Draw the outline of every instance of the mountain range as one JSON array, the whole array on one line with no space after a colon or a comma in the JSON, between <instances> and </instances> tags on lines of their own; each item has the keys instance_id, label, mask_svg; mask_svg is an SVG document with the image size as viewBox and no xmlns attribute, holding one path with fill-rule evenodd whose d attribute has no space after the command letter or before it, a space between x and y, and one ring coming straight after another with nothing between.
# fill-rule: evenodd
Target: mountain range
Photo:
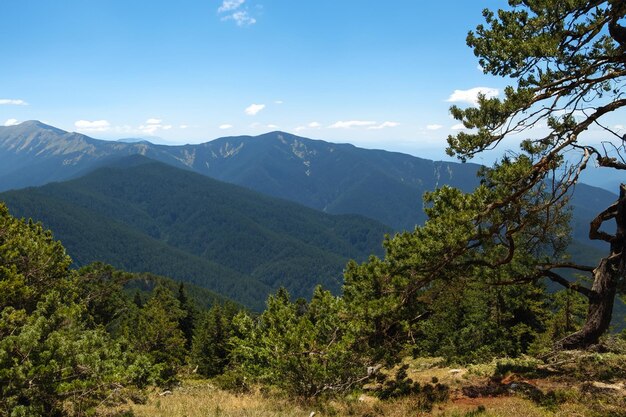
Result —
<instances>
[{"instance_id":1,"label":"mountain range","mask_svg":"<svg viewBox=\"0 0 626 417\"><path fill-rule=\"evenodd\" d=\"M347 144L337 144L304 138L282 132L273 132L255 137L245 136L221 138L203 144L178 146L156 145L145 141L130 143L98 140L78 133L70 133L33 120L14 126L0 127L0 191L38 185L74 178L121 157L137 154L177 167L186 169L217 179L250 188L265 194L289 200L332 214L356 213L377 220L398 230L411 229L425 220L421 197L425 192L445 183L470 191L477 184L476 171L479 165L432 161L400 153L363 149Z\"/></svg>"},{"instance_id":2,"label":"mountain range","mask_svg":"<svg viewBox=\"0 0 626 417\"><path fill-rule=\"evenodd\" d=\"M0 191L38 185L75 178L123 157L136 154L220 180L243 186L265 194L289 200L332 214L359 214L376 220L397 230L410 230L425 220L421 200L423 193L445 184L470 192L478 183L476 172L480 165L433 161L399 153L364 149L347 144L337 144L295 136L284 132L273 132L254 137L246 136L220 138L203 144L174 146L158 145L145 141L127 143L99 140L77 133L72 133L35 121L28 121L14 126L0 127ZM579 236L586 237L588 222L598 210L611 204L617 197L611 192L580 183L572 201L576 212L575 227ZM589 172L590 177L597 177L598 172ZM610 180L613 184L619 178L612 176Z\"/></svg>"},{"instance_id":3,"label":"mountain range","mask_svg":"<svg viewBox=\"0 0 626 417\"><path fill-rule=\"evenodd\" d=\"M282 132L272 132L258 136L227 137L196 145L167 146L132 140L120 142L98 140L78 133L71 133L33 120L16 126L0 127L0 191L49 184L26 192L8 192L1 196L17 214L50 222L66 222L52 229L70 230L91 219L97 219L91 237L106 235L108 242L118 239L120 248L134 246L143 256L115 249L105 261L133 270L146 270L175 277L175 271L195 269L187 272L192 281L228 295L238 294L235 300L248 304L277 285L286 285L298 295L305 295L315 280L337 289L343 261L351 257L359 259L380 250L380 238L385 231L410 230L425 220L422 204L422 194L444 184L470 191L478 184L477 171L480 165L433 161L399 153L358 148L354 146L309 139ZM292 203L297 203L328 214L357 214L378 221L370 222L364 218L343 217L353 226L360 224L367 244L355 251L340 243L306 249L325 253L297 264L310 266L295 273L287 256L276 271L288 272L293 282L282 281L268 273L271 264L244 267L247 259L262 259L251 252L242 252L236 262L237 250L224 249L237 239L223 241L223 248L202 246L202 238L193 238L195 225L212 221L205 211L204 218L195 211L217 199L226 199L228 194L245 196L251 207L264 200L267 208L292 201L291 206L281 206L285 214L294 211L309 214L311 218L321 214ZM591 263L603 253L603 242L587 242L589 221L603 208L611 204L617 197L608 191L580 183L572 199L574 244L571 251ZM79 264L95 260L102 249L85 244L86 237L60 235ZM237 244L246 243L250 229L223 231L223 237L241 236ZM165 205L172 211L153 213L147 208L151 204L163 205L163 198L177 196ZM221 189L224 195L214 198L197 198L212 193L203 189ZM252 222L262 228L272 208ZM257 193L212 181L208 177L252 189ZM235 216L223 222L243 222L235 210L225 209ZM161 259L160 267L149 266L144 259ZM180 190L189 190L189 184L193 184L194 200ZM247 295L238 293L244 286L251 289ZM273 241L261 233L258 241ZM316 217L312 224L330 222ZM223 251L216 259L210 250ZM267 196L278 197L284 201L267 200ZM183 242L182 234L189 234L189 242ZM233 207L248 204L232 201ZM154 215L164 222L155 225ZM300 286L295 283L302 279L308 284ZM201 271L211 271L209 280ZM57 185L47 183L71 180ZM132 200L140 194L144 200ZM125 194L117 189L127 187Z\"/></svg>"}]
</instances>

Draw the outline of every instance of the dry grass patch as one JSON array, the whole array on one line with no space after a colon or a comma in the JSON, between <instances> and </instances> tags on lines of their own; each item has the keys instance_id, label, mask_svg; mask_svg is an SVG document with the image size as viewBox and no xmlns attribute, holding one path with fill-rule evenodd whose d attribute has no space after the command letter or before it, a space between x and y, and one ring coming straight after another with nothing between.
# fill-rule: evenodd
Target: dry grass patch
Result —
<instances>
[{"instance_id":1,"label":"dry grass patch","mask_svg":"<svg viewBox=\"0 0 626 417\"><path fill-rule=\"evenodd\" d=\"M169 395L162 396L157 392L149 393L147 403L129 406L136 417L308 417L314 412L316 417L352 416L357 417L424 417L428 416L449 417L626 417L625 381L605 383L578 377L590 375L590 368L598 374L620 377L623 365L615 366L615 358L593 356L593 366L586 363L585 373L580 372L580 365L574 368L579 372L555 373L547 376L535 371L532 361L525 359L495 361L489 364L461 367L443 367L439 358L423 359L406 359L403 364L383 372L392 380L401 368L407 379L419 384L421 389L384 400L377 398L375 392L365 391L332 400L312 402L289 398L277 391L257 388L251 392L240 394L222 390L205 380L187 380ZM424 387L434 387L440 383L450 388L443 402L424 402Z\"/></svg>"},{"instance_id":2,"label":"dry grass patch","mask_svg":"<svg viewBox=\"0 0 626 417\"><path fill-rule=\"evenodd\" d=\"M260 391L243 394L237 394L217 389L207 381L186 381L180 388L173 390L172 394L163 396L156 392L150 395L146 404L142 405L132 405L132 410L137 417L247 417L253 416L257 417L296 417L309 416L313 410L307 406L283 399L264 396Z\"/></svg>"}]
</instances>

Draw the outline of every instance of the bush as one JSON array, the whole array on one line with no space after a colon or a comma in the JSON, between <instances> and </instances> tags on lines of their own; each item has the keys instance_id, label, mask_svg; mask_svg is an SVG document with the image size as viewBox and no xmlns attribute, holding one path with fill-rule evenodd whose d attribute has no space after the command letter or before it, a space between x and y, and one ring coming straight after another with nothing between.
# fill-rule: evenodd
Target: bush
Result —
<instances>
[{"instance_id":1,"label":"bush","mask_svg":"<svg viewBox=\"0 0 626 417\"><path fill-rule=\"evenodd\" d=\"M293 395L304 397L318 397L325 394L342 393L353 389L367 378L367 366L364 357L359 350L354 328L342 299L334 296L327 291L317 288L310 303L291 302L286 291L281 289L275 296L269 296L266 310L256 321L241 312L233 321L232 358L235 368L251 379L278 387Z\"/></svg>"}]
</instances>

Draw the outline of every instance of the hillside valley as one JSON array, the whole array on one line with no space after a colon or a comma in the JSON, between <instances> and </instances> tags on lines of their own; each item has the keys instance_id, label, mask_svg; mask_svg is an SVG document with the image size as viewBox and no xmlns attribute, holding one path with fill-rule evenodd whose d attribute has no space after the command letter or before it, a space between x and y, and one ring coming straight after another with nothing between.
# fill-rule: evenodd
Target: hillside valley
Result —
<instances>
[{"instance_id":1,"label":"hillside valley","mask_svg":"<svg viewBox=\"0 0 626 417\"><path fill-rule=\"evenodd\" d=\"M338 293L341 284L343 268L349 259L365 260L372 253L382 254L382 236L391 230L377 222L355 215L330 215L283 200L274 198L135 155L116 161L113 165L99 168L84 176L70 181L2 193L0 199L6 203L14 215L43 222L67 248L75 263L80 266L96 261L102 261L129 271L142 272L147 271L194 283L227 296L254 309L260 309L268 293L283 285L295 296L309 297L317 283Z\"/></svg>"}]
</instances>

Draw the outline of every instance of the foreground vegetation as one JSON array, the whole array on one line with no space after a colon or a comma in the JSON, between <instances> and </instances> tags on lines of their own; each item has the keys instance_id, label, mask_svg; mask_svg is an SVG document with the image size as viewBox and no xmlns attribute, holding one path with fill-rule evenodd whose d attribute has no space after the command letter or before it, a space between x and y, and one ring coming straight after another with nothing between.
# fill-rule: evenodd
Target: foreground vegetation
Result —
<instances>
[{"instance_id":1,"label":"foreground vegetation","mask_svg":"<svg viewBox=\"0 0 626 417\"><path fill-rule=\"evenodd\" d=\"M408 378L421 386L423 390L383 400L367 384L363 390L326 401L307 401L282 395L276 391L255 387L244 393L222 390L216 380L185 380L182 385L170 392L153 391L145 399L145 403L117 409L131 409L136 416L188 417L201 416L257 416L262 417L285 416L309 416L313 412L318 416L406 416L411 415L452 417L585 416L626 416L626 386L623 382L626 370L623 366L626 355L571 352L552 358L546 362L531 358L497 360L490 363L451 368L442 364L442 358L405 359L404 364L386 372L397 375L399 370L404 368ZM434 386L433 382L444 388L441 396L429 395L428 386Z\"/></svg>"},{"instance_id":2,"label":"foreground vegetation","mask_svg":"<svg viewBox=\"0 0 626 417\"><path fill-rule=\"evenodd\" d=\"M318 287L310 300L292 300L284 288L268 298L266 310L257 317L231 303L215 304L207 310L192 302L184 288L164 281L148 292L138 291L135 276L98 263L74 271L62 246L40 225L13 218L0 204L1 307L0 326L0 416L80 416L98 414L156 413L154 407L171 407L176 410L193 395L214 398L205 404L194 400L194 412L204 412L219 400L218 411L248 413L257 408L260 415L315 407L328 415L389 415L414 411L453 410L458 391L465 397L508 396L510 386L501 382L509 370L530 379L552 374L576 381L613 383L626 378L624 342L614 341L596 348L607 352L541 362L520 356L528 353L549 358L552 346L565 332L573 331L583 323L585 303L575 292L548 294L539 283L496 287L481 281L467 281L425 304L421 299L442 290L437 285L420 291L410 310L401 309L395 294L366 296L377 279L367 281L369 286L349 275L381 264L375 257L365 265L349 265L344 297L338 297ZM561 397L545 392L529 399L537 403L531 409L556 401L578 404L578 395ZM474 364L487 363L504 355L523 359L499 363L483 372ZM609 401L580 407L613 409L612 396ZM188 377L212 378L209 389L205 382L188 381ZM466 364L452 374L445 364ZM521 398L504 401L527 401L528 391L521 391ZM419 358L440 356L434 363ZM458 374L474 376L457 382ZM584 400L586 391L578 390Z\"/></svg>"}]
</instances>

